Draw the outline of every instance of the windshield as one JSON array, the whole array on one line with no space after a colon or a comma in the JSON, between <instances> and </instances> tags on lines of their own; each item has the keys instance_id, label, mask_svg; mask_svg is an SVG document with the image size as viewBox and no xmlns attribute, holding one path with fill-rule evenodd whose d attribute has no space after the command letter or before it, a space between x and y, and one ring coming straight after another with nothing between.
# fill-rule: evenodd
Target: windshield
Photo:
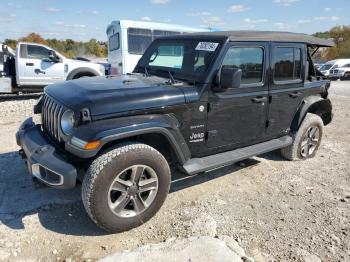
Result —
<instances>
[{"instance_id":1,"label":"windshield","mask_svg":"<svg viewBox=\"0 0 350 262\"><path fill-rule=\"evenodd\" d=\"M331 69L334 64L325 64L321 66L320 71L328 70Z\"/></svg>"},{"instance_id":2,"label":"windshield","mask_svg":"<svg viewBox=\"0 0 350 262\"><path fill-rule=\"evenodd\" d=\"M164 77L172 77L175 79L193 82L203 80L210 65L217 53L219 48L219 42L208 42L196 40L182 39L173 40L161 39L153 42L140 60L134 71L135 72L156 75Z\"/></svg>"}]
</instances>

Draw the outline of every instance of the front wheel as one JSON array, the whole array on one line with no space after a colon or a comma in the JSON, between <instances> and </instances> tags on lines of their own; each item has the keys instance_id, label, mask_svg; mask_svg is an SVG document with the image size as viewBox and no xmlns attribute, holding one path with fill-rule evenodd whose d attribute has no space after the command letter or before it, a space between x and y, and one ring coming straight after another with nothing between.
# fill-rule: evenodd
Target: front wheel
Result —
<instances>
[{"instance_id":1,"label":"front wheel","mask_svg":"<svg viewBox=\"0 0 350 262\"><path fill-rule=\"evenodd\" d=\"M303 160L314 157L320 145L322 138L324 125L322 119L317 115L310 113L308 113L302 123L297 132L293 134L293 143L289 146L285 148L281 149L282 156L289 160Z\"/></svg>"},{"instance_id":2,"label":"front wheel","mask_svg":"<svg viewBox=\"0 0 350 262\"><path fill-rule=\"evenodd\" d=\"M84 178L82 190L82 197L85 208L92 220L100 227L109 232L113 233L125 231L138 226L146 222L159 210L166 198L169 191L170 183L170 169L168 164L164 157L156 150L148 145L137 143L130 143L112 149L101 155L93 161Z\"/></svg>"}]
</instances>

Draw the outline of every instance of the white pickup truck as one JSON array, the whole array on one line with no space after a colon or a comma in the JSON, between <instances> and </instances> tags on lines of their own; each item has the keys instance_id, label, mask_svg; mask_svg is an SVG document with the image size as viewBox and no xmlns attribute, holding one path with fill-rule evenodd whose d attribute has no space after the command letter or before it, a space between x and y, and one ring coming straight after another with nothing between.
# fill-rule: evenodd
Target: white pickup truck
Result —
<instances>
[{"instance_id":1,"label":"white pickup truck","mask_svg":"<svg viewBox=\"0 0 350 262\"><path fill-rule=\"evenodd\" d=\"M68 59L56 51L42 44L28 43L21 42L17 44L15 53L12 49L5 45L0 43L0 93L13 93L39 91L45 86L62 81L75 79L83 77L101 76L105 74L105 69L103 65L93 63L79 60Z\"/></svg>"}]
</instances>

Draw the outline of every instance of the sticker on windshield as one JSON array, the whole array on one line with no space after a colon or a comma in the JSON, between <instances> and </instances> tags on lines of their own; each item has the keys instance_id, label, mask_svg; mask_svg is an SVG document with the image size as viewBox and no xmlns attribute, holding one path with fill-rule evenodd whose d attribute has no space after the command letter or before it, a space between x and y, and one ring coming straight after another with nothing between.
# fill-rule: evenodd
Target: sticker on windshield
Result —
<instances>
[{"instance_id":1,"label":"sticker on windshield","mask_svg":"<svg viewBox=\"0 0 350 262\"><path fill-rule=\"evenodd\" d=\"M196 50L203 51L214 52L219 44L220 43L206 42L199 42L196 48L194 49Z\"/></svg>"}]
</instances>

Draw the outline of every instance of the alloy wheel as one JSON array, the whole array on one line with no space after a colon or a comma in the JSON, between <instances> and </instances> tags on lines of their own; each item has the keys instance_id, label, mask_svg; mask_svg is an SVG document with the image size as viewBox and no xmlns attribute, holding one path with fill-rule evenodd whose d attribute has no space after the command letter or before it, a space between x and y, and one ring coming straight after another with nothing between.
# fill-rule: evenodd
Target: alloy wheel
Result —
<instances>
[{"instance_id":1,"label":"alloy wheel","mask_svg":"<svg viewBox=\"0 0 350 262\"><path fill-rule=\"evenodd\" d=\"M145 211L153 202L156 196L158 189L158 178L155 171L151 167L144 165L133 165L118 174L110 186L108 193L108 204L111 211L116 215L120 217L133 217L138 215Z\"/></svg>"},{"instance_id":2,"label":"alloy wheel","mask_svg":"<svg viewBox=\"0 0 350 262\"><path fill-rule=\"evenodd\" d=\"M305 134L303 139L301 143L300 149L300 153L302 157L306 158L310 156L314 153L318 146L320 138L320 131L318 127L316 126L312 126L314 127L309 127Z\"/></svg>"}]
</instances>

